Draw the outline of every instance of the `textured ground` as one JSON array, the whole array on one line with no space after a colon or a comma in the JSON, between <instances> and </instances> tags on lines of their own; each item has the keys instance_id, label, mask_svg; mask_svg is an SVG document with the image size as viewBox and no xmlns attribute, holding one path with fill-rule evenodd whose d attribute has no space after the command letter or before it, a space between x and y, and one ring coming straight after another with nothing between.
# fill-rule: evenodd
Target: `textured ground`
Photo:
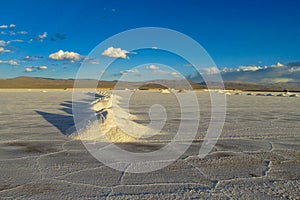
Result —
<instances>
[{"instance_id":1,"label":"textured ground","mask_svg":"<svg viewBox=\"0 0 300 200\"><path fill-rule=\"evenodd\" d=\"M123 173L112 169L104 165L91 156L79 141L74 141L64 135L69 132L73 125L71 107L71 91L49 91L45 93L38 90L33 91L21 90L0 90L0 199L300 199L300 98L236 95L228 96L228 108L226 121L222 135L211 153L203 159L199 159L196 155L202 142L195 142L185 154L177 161L165 168L150 173L140 174ZM197 137L202 137L209 119L209 107L204 107L201 111L202 123ZM156 94L155 100L170 105L172 97L162 96L167 94ZM140 149L155 148L155 145L131 144L124 148ZM208 94L204 92L198 92L202 106L209 102ZM167 123L167 129L172 131L177 123L174 118ZM135 95L136 101L147 93L142 93ZM131 111L138 115L139 111L137 107Z\"/></svg>"}]
</instances>

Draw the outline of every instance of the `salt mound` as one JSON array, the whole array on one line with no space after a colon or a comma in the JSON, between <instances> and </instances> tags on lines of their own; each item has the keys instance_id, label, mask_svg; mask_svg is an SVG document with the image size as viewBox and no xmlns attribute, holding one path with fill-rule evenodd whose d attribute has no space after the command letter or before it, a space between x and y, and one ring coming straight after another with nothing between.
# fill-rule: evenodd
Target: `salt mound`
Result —
<instances>
[{"instance_id":1,"label":"salt mound","mask_svg":"<svg viewBox=\"0 0 300 200\"><path fill-rule=\"evenodd\" d=\"M169 89L162 89L161 88L160 93L167 94L171 93Z\"/></svg>"},{"instance_id":2,"label":"salt mound","mask_svg":"<svg viewBox=\"0 0 300 200\"><path fill-rule=\"evenodd\" d=\"M281 94L283 93L279 94L276 96L281 97L286 97L288 95L285 93Z\"/></svg>"},{"instance_id":3,"label":"salt mound","mask_svg":"<svg viewBox=\"0 0 300 200\"><path fill-rule=\"evenodd\" d=\"M92 122L81 132L79 136L73 136L74 139L89 140L105 142L109 142L122 143L131 142L144 141L144 138L150 137L154 135L161 134L160 132L132 121L132 119L137 119L136 115L131 115L128 111L120 107L119 105L121 98L117 96L114 97L116 102L112 103L113 99L111 94L104 93L102 92L100 97L92 103L91 107L97 113L100 120Z\"/></svg>"},{"instance_id":4,"label":"salt mound","mask_svg":"<svg viewBox=\"0 0 300 200\"><path fill-rule=\"evenodd\" d=\"M277 95L277 96L282 97L299 97L299 95L297 94L292 94L288 92L284 93L282 93Z\"/></svg>"},{"instance_id":5,"label":"salt mound","mask_svg":"<svg viewBox=\"0 0 300 200\"><path fill-rule=\"evenodd\" d=\"M288 97L298 97L300 96L296 94L292 94Z\"/></svg>"},{"instance_id":6,"label":"salt mound","mask_svg":"<svg viewBox=\"0 0 300 200\"><path fill-rule=\"evenodd\" d=\"M185 89L181 89L177 92L180 93L186 93L186 90Z\"/></svg>"}]
</instances>

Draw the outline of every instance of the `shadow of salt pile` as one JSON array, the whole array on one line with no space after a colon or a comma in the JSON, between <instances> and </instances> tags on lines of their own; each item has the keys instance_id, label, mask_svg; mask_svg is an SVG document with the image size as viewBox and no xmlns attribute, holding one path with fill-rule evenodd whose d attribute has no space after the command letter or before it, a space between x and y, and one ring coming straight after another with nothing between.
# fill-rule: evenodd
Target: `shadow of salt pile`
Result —
<instances>
[{"instance_id":1,"label":"shadow of salt pile","mask_svg":"<svg viewBox=\"0 0 300 200\"><path fill-rule=\"evenodd\" d=\"M35 111L51 124L57 128L63 135L67 135L76 140L93 141L101 142L128 143L145 142L144 138L151 139L153 135L160 135L167 134L159 131L152 133L156 130L133 121L136 117L135 115L131 115L127 110L120 106L122 103L122 97L118 95L113 96L115 103L112 109L112 94L100 91L96 93L86 93L85 98L80 100L80 102L75 102L65 101L59 105L63 106L57 110L63 111L63 114L45 112L41 111ZM83 120L77 122L77 126L75 127L74 119L80 119L82 114ZM76 114L78 118L74 118L75 114L72 111L81 112ZM80 128L79 133L75 128Z\"/></svg>"},{"instance_id":2,"label":"shadow of salt pile","mask_svg":"<svg viewBox=\"0 0 300 200\"><path fill-rule=\"evenodd\" d=\"M51 113L40 111L35 111L36 113L40 115L47 121L58 129L62 134L66 135L70 135L72 132L71 130L74 125L73 116L63 115L59 114Z\"/></svg>"},{"instance_id":3,"label":"shadow of salt pile","mask_svg":"<svg viewBox=\"0 0 300 200\"><path fill-rule=\"evenodd\" d=\"M64 101L64 102L60 104L61 108L57 109L64 112L64 114L51 113L47 112L41 111L36 110L35 112L40 115L47 121L55 127L64 135L70 135L75 133L76 132L76 128L74 122L72 108L72 101ZM82 102L73 102L73 105L80 106L87 108L89 104L90 103Z\"/></svg>"},{"instance_id":4,"label":"shadow of salt pile","mask_svg":"<svg viewBox=\"0 0 300 200\"><path fill-rule=\"evenodd\" d=\"M72 102L68 101L64 101L66 102L61 103L62 108L58 108L66 114L49 113L49 112L40 111L36 110L35 112L40 115L47 121L55 127L64 135L69 135L73 133L76 130L73 118L72 107Z\"/></svg>"},{"instance_id":5,"label":"shadow of salt pile","mask_svg":"<svg viewBox=\"0 0 300 200\"><path fill-rule=\"evenodd\" d=\"M78 134L75 125L73 115L74 117L72 108L73 106L80 110L81 108L87 112L94 115L90 117L95 117L103 123L106 119L108 114L107 107L110 107L104 104L102 100L106 98L106 94L96 93L91 93L89 92L85 94L87 99L83 99L79 102L65 101L59 105L62 107L57 110L63 111L63 114L53 113L46 112L37 110L35 112L41 116L47 121L55 127L64 135L72 136L74 139L78 139ZM90 135L96 135L91 131L89 132L92 134L83 134L81 139L89 139ZM81 124L82 128L83 127L88 124Z\"/></svg>"},{"instance_id":6,"label":"shadow of salt pile","mask_svg":"<svg viewBox=\"0 0 300 200\"><path fill-rule=\"evenodd\" d=\"M92 97L95 101L101 99L105 97L104 95L95 93L86 93L88 99L84 99L80 102L64 101L64 102L60 104L61 108L57 109L64 112L64 114L51 113L37 110L35 112L40 115L47 121L55 127L64 135L71 135L75 136L77 135L77 131L75 125L73 115L72 106L74 106L78 108L82 108L86 109L89 108L96 114L96 118L98 119L102 118L106 118L107 113L104 109L96 111L92 110L91 101L90 97L91 99Z\"/></svg>"}]
</instances>

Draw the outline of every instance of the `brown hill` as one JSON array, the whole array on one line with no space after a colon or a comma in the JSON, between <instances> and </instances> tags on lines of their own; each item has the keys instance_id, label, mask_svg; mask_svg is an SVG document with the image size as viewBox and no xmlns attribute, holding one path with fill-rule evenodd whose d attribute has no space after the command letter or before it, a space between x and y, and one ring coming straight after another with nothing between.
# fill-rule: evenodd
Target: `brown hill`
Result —
<instances>
[{"instance_id":1,"label":"brown hill","mask_svg":"<svg viewBox=\"0 0 300 200\"><path fill-rule=\"evenodd\" d=\"M142 86L147 89L173 88L176 89L189 89L189 86L187 86L185 81L181 80L160 80L140 82L130 82L104 81L92 80L85 79L87 80L76 80L76 88L92 88L96 86L99 88L113 89L112 88L118 89L122 89L129 88L129 89L140 88ZM9 79L0 79L0 88L5 89L16 89L21 88L32 89L58 89L73 88L74 86L75 80L71 79L54 79L48 78L30 77L23 76ZM253 91L281 91L285 90L294 91L300 91L300 82L275 83L271 84L259 84L250 82L230 81L226 81L224 84L226 89L250 90ZM206 89L207 87L205 83L196 83L189 80L189 83L193 89ZM214 86L214 82L209 84ZM216 88L219 85L215 84Z\"/></svg>"}]
</instances>

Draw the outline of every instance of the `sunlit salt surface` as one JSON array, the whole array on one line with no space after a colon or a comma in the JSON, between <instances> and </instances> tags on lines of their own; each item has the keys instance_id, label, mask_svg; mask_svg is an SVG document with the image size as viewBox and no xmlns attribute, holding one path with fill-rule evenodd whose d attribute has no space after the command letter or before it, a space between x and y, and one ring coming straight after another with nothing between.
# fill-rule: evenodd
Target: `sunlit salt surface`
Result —
<instances>
[{"instance_id":1,"label":"sunlit salt surface","mask_svg":"<svg viewBox=\"0 0 300 200\"><path fill-rule=\"evenodd\" d=\"M271 96L261 92L265 96L256 96L256 92L242 92L238 95L227 95L227 114L224 129L217 143L209 154L203 159L197 157L201 143L210 119L209 92L197 92L201 109L201 118L196 140L179 160L160 170L142 174L133 174L114 170L98 161L85 149L80 140L73 140L74 126L72 115L72 91L54 90L0 90L0 132L1 136L0 151L0 199L57 199L61 198L70 199L127 199L153 199L177 198L181 199L192 198L196 199L207 198L224 199L228 198L283 199L296 199L300 197L299 191L300 145L300 102L298 97L276 96L280 93L275 93ZM155 151L172 139L180 121L178 106L172 93L164 93L144 91L137 91L132 97L130 111L132 122L145 126L149 123L148 109L155 103L163 105L167 111L168 117L161 134L133 142L124 142L117 144L128 151L143 152ZM125 163L113 163L126 168L131 168ZM166 158L161 157L161 163ZM149 162L150 168L153 163Z\"/></svg>"}]
</instances>

